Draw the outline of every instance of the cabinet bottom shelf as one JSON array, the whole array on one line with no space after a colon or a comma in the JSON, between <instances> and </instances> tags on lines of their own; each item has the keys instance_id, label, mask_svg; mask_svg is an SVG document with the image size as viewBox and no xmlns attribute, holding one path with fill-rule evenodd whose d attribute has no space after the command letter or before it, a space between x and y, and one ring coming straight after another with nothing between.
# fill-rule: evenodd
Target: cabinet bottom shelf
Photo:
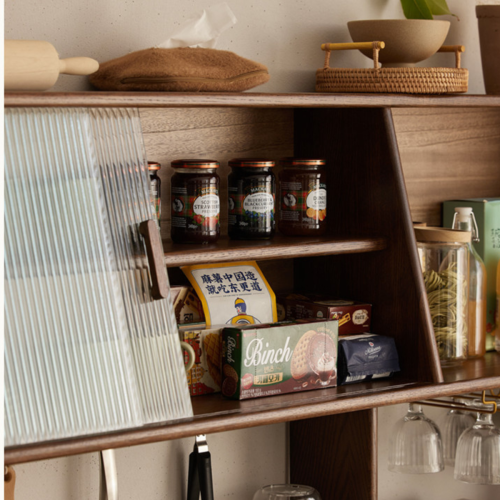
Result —
<instances>
[{"instance_id":1,"label":"cabinet bottom shelf","mask_svg":"<svg viewBox=\"0 0 500 500\"><path fill-rule=\"evenodd\" d=\"M243 401L226 400L219 394L192 398L194 417L190 419L104 434L6 448L4 457L6 465L98 451L104 449L124 447L213 433L350 412L389 405L436 397L450 396L475 391L500 387L500 353L491 352L481 359L471 360L443 369L445 382L441 384L426 384L398 378L331 388Z\"/></svg>"}]
</instances>

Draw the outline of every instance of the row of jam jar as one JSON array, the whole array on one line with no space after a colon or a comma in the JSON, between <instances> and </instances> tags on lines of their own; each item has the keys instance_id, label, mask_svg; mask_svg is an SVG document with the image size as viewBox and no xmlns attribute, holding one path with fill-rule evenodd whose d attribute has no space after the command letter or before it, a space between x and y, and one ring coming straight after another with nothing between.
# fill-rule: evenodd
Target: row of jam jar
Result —
<instances>
[{"instance_id":1,"label":"row of jam jar","mask_svg":"<svg viewBox=\"0 0 500 500\"><path fill-rule=\"evenodd\" d=\"M211 160L177 160L170 163L175 172L171 179L171 238L176 243L210 243L218 240L220 233L220 179L217 173L219 162ZM246 240L271 238L275 232L276 194L276 180L273 172L276 162L271 160L246 158L237 158L229 161L231 172L228 177L228 234L231 239ZM282 234L293 236L316 236L324 234L326 230L326 204L327 194L325 161L320 159L286 158L280 161L283 167L279 180L280 205L278 228Z\"/></svg>"}]
</instances>

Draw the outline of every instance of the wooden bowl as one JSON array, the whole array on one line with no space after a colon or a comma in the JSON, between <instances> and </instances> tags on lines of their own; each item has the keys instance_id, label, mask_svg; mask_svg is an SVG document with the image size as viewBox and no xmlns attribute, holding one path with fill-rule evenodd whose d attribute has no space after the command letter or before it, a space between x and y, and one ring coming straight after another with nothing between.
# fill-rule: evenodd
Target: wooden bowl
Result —
<instances>
[{"instance_id":1,"label":"wooden bowl","mask_svg":"<svg viewBox=\"0 0 500 500\"><path fill-rule=\"evenodd\" d=\"M450 21L434 20L424 20L402 19L400 20L372 20L352 21L347 23L351 37L354 42L379 41L385 41L385 48L379 52L379 60L384 67L399 67L412 66L416 63L426 59L433 55L443 44L448 33L450 25ZM372 58L373 52L369 50L360 50L367 57Z\"/></svg>"}]
</instances>

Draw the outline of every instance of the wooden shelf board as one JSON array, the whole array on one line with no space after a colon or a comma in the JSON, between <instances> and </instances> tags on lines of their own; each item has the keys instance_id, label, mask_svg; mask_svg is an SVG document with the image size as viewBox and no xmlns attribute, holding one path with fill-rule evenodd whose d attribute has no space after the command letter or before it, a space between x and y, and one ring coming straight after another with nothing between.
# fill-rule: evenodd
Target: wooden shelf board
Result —
<instances>
[{"instance_id":1,"label":"wooden shelf board","mask_svg":"<svg viewBox=\"0 0 500 500\"><path fill-rule=\"evenodd\" d=\"M220 394L193 398L194 418L172 423L161 424L100 435L83 437L9 448L5 449L5 464L13 464L97 451L102 449L117 448L194 436L198 434L207 434L349 412L431 398L449 396L487 389L500 388L500 353L487 353L484 359L470 360L460 365L443 369L445 382L437 385L417 383L396 378L368 383L361 383L334 388L242 401L225 400Z\"/></svg>"},{"instance_id":2,"label":"wooden shelf board","mask_svg":"<svg viewBox=\"0 0 500 500\"><path fill-rule=\"evenodd\" d=\"M245 260L263 260L315 256L333 254L360 253L376 251L385 249L387 244L385 238L370 238L344 239L328 237L314 238L299 238L276 235L272 240L235 241L223 236L216 244L204 245L175 244L170 241L164 241L163 245L165 253L165 263L167 267L173 267L203 263L226 262Z\"/></svg>"},{"instance_id":3,"label":"wooden shelf board","mask_svg":"<svg viewBox=\"0 0 500 500\"><path fill-rule=\"evenodd\" d=\"M312 107L485 107L500 106L500 96L478 95L421 95L399 94L334 94L312 93L282 93L278 94L268 93L209 93L147 92L110 92L91 91L66 93L60 92L15 92L5 93L4 103L6 107L28 106L41 107L149 107L254 107L279 108Z\"/></svg>"}]
</instances>

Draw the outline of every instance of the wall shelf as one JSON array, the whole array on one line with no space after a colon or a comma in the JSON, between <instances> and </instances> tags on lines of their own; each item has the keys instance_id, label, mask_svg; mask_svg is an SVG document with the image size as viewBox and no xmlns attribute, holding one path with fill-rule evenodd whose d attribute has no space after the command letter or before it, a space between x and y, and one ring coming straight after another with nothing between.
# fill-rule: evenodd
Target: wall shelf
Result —
<instances>
[{"instance_id":1,"label":"wall shelf","mask_svg":"<svg viewBox=\"0 0 500 500\"><path fill-rule=\"evenodd\" d=\"M174 267L204 263L225 262L247 260L263 260L317 256L333 254L366 253L386 249L387 243L384 238L351 238L341 239L337 237L311 238L296 238L277 235L272 240L252 241L234 241L222 236L216 244L200 246L185 244L175 244L171 242L163 241L166 267Z\"/></svg>"},{"instance_id":2,"label":"wall shelf","mask_svg":"<svg viewBox=\"0 0 500 500\"><path fill-rule=\"evenodd\" d=\"M166 267L177 267L190 264L247 260L271 260L276 273L291 278L296 291L309 289L335 297L357 298L373 304L372 326L374 332L394 337L400 358L401 372L395 379L239 402L225 400L219 395L192 398L195 418L104 434L9 448L5 449L5 464L12 464L194 436L201 433L213 433L290 421L290 481L313 485L327 498L369 500L377 499L377 407L436 397L449 396L500 387L500 353L488 353L484 359L472 360L443 369L440 364L418 255L391 108L500 108L500 96L472 95L426 96L370 94L217 94L76 92L72 93L37 93L21 92L5 94L5 106L66 107L210 108L291 108L294 112L284 111L289 124L293 113L293 155L305 157L320 157L336 167L329 178L328 202L330 233L343 236L309 239L277 237L268 242L233 242L224 237L215 245L201 248L164 242ZM199 126L210 128L222 123L225 133L239 124L227 118L233 111L208 109L197 114L217 115L217 120L208 120ZM209 133L200 139L203 150L232 152L231 146ZM174 110L153 116L153 132L169 130L169 116L186 114ZM173 124L175 140L184 137L188 146L193 145L189 130L195 124L182 122L180 126ZM238 151L253 152L254 144L241 142ZM248 116L258 128L257 117L263 111L251 111ZM291 151L292 132L285 136ZM258 153L276 150L257 147ZM143 110L142 115L155 114L150 110ZM421 173L431 179L431 172ZM446 112L453 116L457 109Z\"/></svg>"},{"instance_id":3,"label":"wall shelf","mask_svg":"<svg viewBox=\"0 0 500 500\"><path fill-rule=\"evenodd\" d=\"M156 108L167 107L260 107L273 108L324 107L348 107L352 108L389 107L500 107L500 96L480 95L419 95L397 94L333 94L311 93L276 94L268 93L190 93L116 92L108 92L91 91L66 93L60 92L10 92L5 94L4 103L5 107L51 107L152 107Z\"/></svg>"},{"instance_id":4,"label":"wall shelf","mask_svg":"<svg viewBox=\"0 0 500 500\"><path fill-rule=\"evenodd\" d=\"M194 436L198 434L208 434L283 422L314 418L402 403L423 399L448 396L500 387L500 353L487 353L484 359L470 360L444 370L445 383L439 385L414 383L396 378L369 383L361 383L334 388L242 401L226 400L219 394L192 398L195 418L179 422L157 425L105 434L9 448L5 450L5 464L14 464L97 451L103 449L123 447Z\"/></svg>"}]
</instances>

